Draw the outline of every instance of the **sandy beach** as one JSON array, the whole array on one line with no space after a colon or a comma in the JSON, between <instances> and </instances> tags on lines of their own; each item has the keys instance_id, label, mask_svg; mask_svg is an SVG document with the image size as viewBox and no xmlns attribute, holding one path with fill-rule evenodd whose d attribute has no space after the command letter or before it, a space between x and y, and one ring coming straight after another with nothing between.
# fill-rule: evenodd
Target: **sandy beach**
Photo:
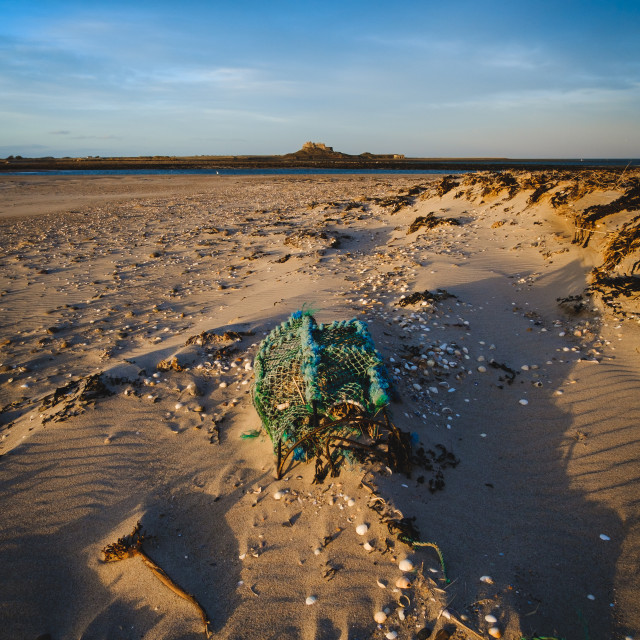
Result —
<instances>
[{"instance_id":1,"label":"sandy beach","mask_svg":"<svg viewBox=\"0 0 640 640\"><path fill-rule=\"evenodd\" d=\"M206 637L198 608L162 583L140 557L104 563L102 550L142 523L145 554L203 607L214 638L323 640L487 638L640 639L640 305L638 271L639 171L566 171L475 173L456 176L0 176L0 639L193 639ZM357 318L366 322L395 384L389 415L424 451L428 464L407 476L376 463L345 463L339 475L314 484L314 463L291 462L281 480L274 479L275 453L251 401L257 346L271 330L301 308L310 308L319 322ZM410 519L423 542L436 543L443 555L446 574L433 547L409 547L388 525L389 515ZM407 585L397 586L405 558L411 561Z\"/></svg>"}]
</instances>

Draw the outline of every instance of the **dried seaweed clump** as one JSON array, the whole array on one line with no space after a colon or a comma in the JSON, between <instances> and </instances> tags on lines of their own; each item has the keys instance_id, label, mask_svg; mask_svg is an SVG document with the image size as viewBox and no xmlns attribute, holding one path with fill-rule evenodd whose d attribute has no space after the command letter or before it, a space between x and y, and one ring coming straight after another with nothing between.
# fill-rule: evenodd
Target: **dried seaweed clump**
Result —
<instances>
[{"instance_id":1,"label":"dried seaweed clump","mask_svg":"<svg viewBox=\"0 0 640 640\"><path fill-rule=\"evenodd\" d=\"M442 179L438 184L436 188L437 194L441 197L450 191L459 186L460 182L450 175L445 175Z\"/></svg>"},{"instance_id":2,"label":"dried seaweed clump","mask_svg":"<svg viewBox=\"0 0 640 640\"><path fill-rule=\"evenodd\" d=\"M179 596L195 606L204 624L204 633L207 638L211 638L210 621L204 609L195 597L185 591L172 580L165 571L150 558L142 549L142 545L146 537L139 521L135 526L131 534L120 538L115 542L103 548L102 553L104 563L114 562L125 559L140 556L143 562L161 582Z\"/></svg>"},{"instance_id":3,"label":"dried seaweed clump","mask_svg":"<svg viewBox=\"0 0 640 640\"><path fill-rule=\"evenodd\" d=\"M631 182L624 194L615 200L607 204L601 205L594 205L587 208L580 214L576 218L576 233L573 242L586 247L591 239L593 230L597 221L625 210L630 211L640 210L640 179L634 178Z\"/></svg>"},{"instance_id":4,"label":"dried seaweed clump","mask_svg":"<svg viewBox=\"0 0 640 640\"><path fill-rule=\"evenodd\" d=\"M418 216L411 224L408 229L407 234L408 235L417 231L423 227L430 229L443 225L453 225L457 226L461 224L457 218L436 217L433 212L432 212L424 216Z\"/></svg>"},{"instance_id":5,"label":"dried seaweed clump","mask_svg":"<svg viewBox=\"0 0 640 640\"><path fill-rule=\"evenodd\" d=\"M53 393L43 397L39 411L43 412L53 409L50 415L43 417L43 424L50 421L57 422L62 421L70 417L84 412L84 407L95 404L96 400L113 394L102 381L102 374L97 373L76 381L72 381L58 388Z\"/></svg>"},{"instance_id":6,"label":"dried seaweed clump","mask_svg":"<svg viewBox=\"0 0 640 640\"><path fill-rule=\"evenodd\" d=\"M397 303L398 306L407 307L405 306L416 304L420 302L426 302L430 303L456 297L456 296L443 289L437 289L435 293L428 290L421 292L415 292L400 299Z\"/></svg>"}]
</instances>

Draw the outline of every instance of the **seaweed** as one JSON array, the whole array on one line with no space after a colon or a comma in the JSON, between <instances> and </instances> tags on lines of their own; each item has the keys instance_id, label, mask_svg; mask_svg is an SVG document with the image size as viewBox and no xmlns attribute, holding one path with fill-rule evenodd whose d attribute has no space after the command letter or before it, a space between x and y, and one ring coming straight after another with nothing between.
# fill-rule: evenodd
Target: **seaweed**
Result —
<instances>
[{"instance_id":1,"label":"seaweed","mask_svg":"<svg viewBox=\"0 0 640 640\"><path fill-rule=\"evenodd\" d=\"M154 574L159 580L175 593L195 606L204 624L204 633L207 638L211 638L210 621L204 609L192 594L188 593L174 582L163 569L152 560L142 548L143 541L150 537L144 534L140 521L135 526L131 534L121 537L115 542L103 548L102 553L104 563L113 562L137 556L141 557L142 561Z\"/></svg>"},{"instance_id":2,"label":"seaweed","mask_svg":"<svg viewBox=\"0 0 640 640\"><path fill-rule=\"evenodd\" d=\"M456 298L456 296L443 289L437 289L435 293L425 289L423 292L415 292L399 300L396 304L399 306L405 307L409 305L417 304L419 302L436 302L451 298Z\"/></svg>"},{"instance_id":3,"label":"seaweed","mask_svg":"<svg viewBox=\"0 0 640 640\"><path fill-rule=\"evenodd\" d=\"M460 224L459 220L454 218L440 217L435 217L434 213L432 212L424 216L420 216L416 217L409 227L406 235L408 235L417 231L421 228L424 227L428 229L432 229L442 225L452 225L459 226Z\"/></svg>"},{"instance_id":4,"label":"seaweed","mask_svg":"<svg viewBox=\"0 0 640 640\"><path fill-rule=\"evenodd\" d=\"M640 209L640 179L633 179L624 194L615 200L607 204L599 205L595 205L588 207L580 214L576 218L576 232L573 241L574 244L580 244L586 248L593 234L593 230L597 221L625 210L632 211Z\"/></svg>"}]
</instances>

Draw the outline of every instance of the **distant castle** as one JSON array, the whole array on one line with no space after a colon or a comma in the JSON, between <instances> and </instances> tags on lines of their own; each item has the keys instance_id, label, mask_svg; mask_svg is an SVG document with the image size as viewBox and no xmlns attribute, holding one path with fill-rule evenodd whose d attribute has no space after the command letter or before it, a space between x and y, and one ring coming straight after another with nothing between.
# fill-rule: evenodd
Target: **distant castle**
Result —
<instances>
[{"instance_id":1,"label":"distant castle","mask_svg":"<svg viewBox=\"0 0 640 640\"><path fill-rule=\"evenodd\" d=\"M328 146L323 143L317 143L308 141L303 144L301 151L307 152L311 152L311 153L320 151L321 152L334 152L333 147Z\"/></svg>"}]
</instances>

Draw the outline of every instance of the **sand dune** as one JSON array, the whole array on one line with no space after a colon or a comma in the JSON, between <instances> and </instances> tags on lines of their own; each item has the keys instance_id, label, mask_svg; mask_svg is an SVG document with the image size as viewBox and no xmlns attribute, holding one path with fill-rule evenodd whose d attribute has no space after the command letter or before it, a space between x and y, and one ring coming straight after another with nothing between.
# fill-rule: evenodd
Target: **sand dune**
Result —
<instances>
[{"instance_id":1,"label":"sand dune","mask_svg":"<svg viewBox=\"0 0 640 640\"><path fill-rule=\"evenodd\" d=\"M139 558L104 564L100 551L141 523L148 535L144 551L204 607L216 638L362 639L431 637L444 628L452 638L505 637L623 638L640 636L638 461L640 457L640 337L637 172L522 172L447 177L392 176L206 177L0 177L0 488L0 638L199 638L205 635L197 609L159 581ZM354 463L315 485L313 464L292 463L282 480L275 480L273 447L262 429L251 400L253 358L264 335L305 304L321 322L356 317L365 320L395 382L392 420L432 453L430 469L415 470L410 478L375 464ZM445 558L448 583L434 549L403 545L375 508L383 504L385 512L412 518L422 540L437 543ZM409 589L395 587L403 557L413 560ZM386 609L386 622L377 624L373 613ZM366 537L355 532L364 522L369 527Z\"/></svg>"}]
</instances>

